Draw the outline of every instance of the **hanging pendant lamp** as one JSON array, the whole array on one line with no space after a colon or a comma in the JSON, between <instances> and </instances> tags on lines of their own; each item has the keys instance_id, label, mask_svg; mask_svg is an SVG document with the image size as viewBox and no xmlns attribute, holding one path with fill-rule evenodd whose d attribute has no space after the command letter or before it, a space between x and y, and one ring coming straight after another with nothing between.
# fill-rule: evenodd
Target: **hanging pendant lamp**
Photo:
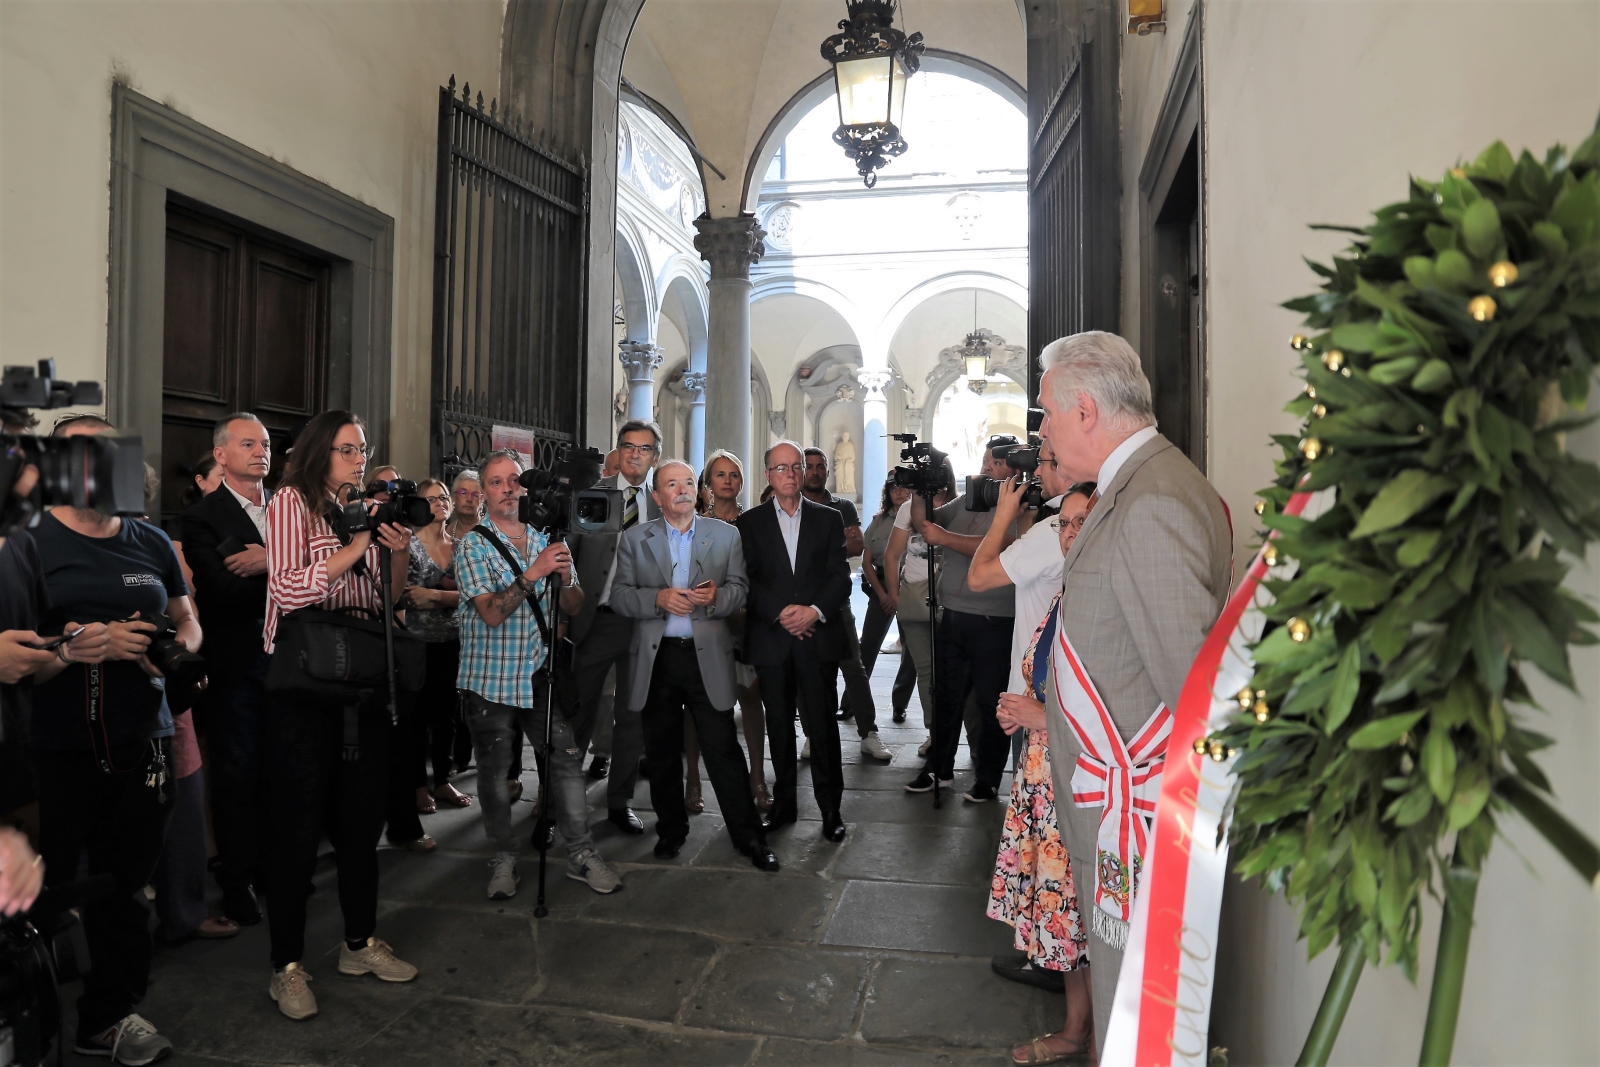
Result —
<instances>
[{"instance_id":1,"label":"hanging pendant lamp","mask_svg":"<svg viewBox=\"0 0 1600 1067\"><path fill-rule=\"evenodd\" d=\"M837 25L842 32L824 40L820 54L833 65L840 123L832 137L856 163L866 188L876 185L878 170L909 147L901 134L906 87L910 76L918 70L924 46L921 32L908 35L893 26L894 0L846 0L848 18Z\"/></svg>"}]
</instances>

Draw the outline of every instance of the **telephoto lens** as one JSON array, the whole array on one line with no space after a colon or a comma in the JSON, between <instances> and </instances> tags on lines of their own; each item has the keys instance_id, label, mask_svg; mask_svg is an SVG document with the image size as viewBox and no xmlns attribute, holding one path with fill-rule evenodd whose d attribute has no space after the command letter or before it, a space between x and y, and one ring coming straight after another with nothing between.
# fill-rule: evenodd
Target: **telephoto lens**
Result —
<instances>
[{"instance_id":1,"label":"telephoto lens","mask_svg":"<svg viewBox=\"0 0 1600 1067\"><path fill-rule=\"evenodd\" d=\"M369 484L364 495L369 499L381 493L389 493L389 500L380 503L372 518L374 526L386 524L406 525L414 528L429 525L433 520L431 505L425 498L417 494L417 484L413 481L405 479L386 481L376 480Z\"/></svg>"}]
</instances>

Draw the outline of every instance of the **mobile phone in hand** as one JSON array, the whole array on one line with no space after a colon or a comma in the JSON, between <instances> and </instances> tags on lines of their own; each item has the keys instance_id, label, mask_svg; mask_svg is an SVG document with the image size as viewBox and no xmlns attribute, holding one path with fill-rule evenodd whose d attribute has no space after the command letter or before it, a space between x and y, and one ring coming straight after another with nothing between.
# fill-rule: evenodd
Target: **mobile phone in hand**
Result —
<instances>
[{"instance_id":1,"label":"mobile phone in hand","mask_svg":"<svg viewBox=\"0 0 1600 1067\"><path fill-rule=\"evenodd\" d=\"M40 650L53 651L84 633L87 627L81 626L74 629L37 646Z\"/></svg>"},{"instance_id":2,"label":"mobile phone in hand","mask_svg":"<svg viewBox=\"0 0 1600 1067\"><path fill-rule=\"evenodd\" d=\"M237 536L231 535L218 545L219 555L225 559L241 552L247 547Z\"/></svg>"},{"instance_id":3,"label":"mobile phone in hand","mask_svg":"<svg viewBox=\"0 0 1600 1067\"><path fill-rule=\"evenodd\" d=\"M707 580L694 587L695 592L704 591L710 589L714 584L712 580Z\"/></svg>"}]
</instances>

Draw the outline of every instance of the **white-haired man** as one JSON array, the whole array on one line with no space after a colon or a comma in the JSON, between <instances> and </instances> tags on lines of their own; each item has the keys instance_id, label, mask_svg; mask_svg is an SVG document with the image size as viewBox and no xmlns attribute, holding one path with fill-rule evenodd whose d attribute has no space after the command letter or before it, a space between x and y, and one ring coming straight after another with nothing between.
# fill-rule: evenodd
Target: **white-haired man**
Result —
<instances>
[{"instance_id":1,"label":"white-haired man","mask_svg":"<svg viewBox=\"0 0 1600 1067\"><path fill-rule=\"evenodd\" d=\"M1164 749L1164 726L1199 647L1225 601L1231 578L1231 529L1221 499L1202 474L1155 426L1150 385L1131 346L1120 336L1094 330L1053 341L1041 354L1041 403L1046 413L1041 432L1070 481L1098 483L1086 522L1064 560L1064 586L1054 647L1047 713L1056 796L1092 792L1091 783L1122 770L1136 781L1154 771L1131 799L1121 790L1103 790L1111 802L1059 807L1084 926L1089 930L1096 1042L1105 1039L1143 857L1135 852L1127 823L1144 817L1132 808L1133 799L1158 797ZM1096 714L1082 714L1099 703L1109 712L1112 730Z\"/></svg>"}]
</instances>

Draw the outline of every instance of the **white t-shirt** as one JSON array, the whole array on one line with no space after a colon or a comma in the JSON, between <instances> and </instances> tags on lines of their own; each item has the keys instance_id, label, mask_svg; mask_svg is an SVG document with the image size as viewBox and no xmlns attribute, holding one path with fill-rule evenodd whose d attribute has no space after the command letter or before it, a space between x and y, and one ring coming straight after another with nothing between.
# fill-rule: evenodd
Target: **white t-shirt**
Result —
<instances>
[{"instance_id":1,"label":"white t-shirt","mask_svg":"<svg viewBox=\"0 0 1600 1067\"><path fill-rule=\"evenodd\" d=\"M928 580L928 547L920 534L912 533L906 550L901 562L901 574L903 582L918 582ZM911 500L907 500L900 507L896 514L894 524L895 528L908 531L912 530L910 515Z\"/></svg>"},{"instance_id":2,"label":"white t-shirt","mask_svg":"<svg viewBox=\"0 0 1600 1067\"><path fill-rule=\"evenodd\" d=\"M1028 692L1027 680L1022 677L1022 658L1033 635L1062 586L1064 556L1061 552L1058 533L1046 519L1037 522L1022 536L1000 553L999 562L1015 586L1016 609L1011 651L1009 692L1023 694Z\"/></svg>"}]
</instances>

